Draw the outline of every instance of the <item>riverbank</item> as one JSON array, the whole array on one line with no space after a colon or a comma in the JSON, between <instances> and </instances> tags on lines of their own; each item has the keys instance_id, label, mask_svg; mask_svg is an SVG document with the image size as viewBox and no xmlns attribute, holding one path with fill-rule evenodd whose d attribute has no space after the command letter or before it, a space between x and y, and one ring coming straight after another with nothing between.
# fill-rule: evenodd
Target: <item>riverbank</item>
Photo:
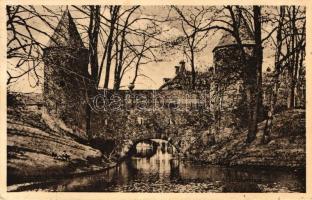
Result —
<instances>
[{"instance_id":1,"label":"riverbank","mask_svg":"<svg viewBox=\"0 0 312 200\"><path fill-rule=\"evenodd\" d=\"M8 187L8 191L39 191L62 192L177 192L181 193L186 192L279 192L305 192L305 185L304 176L292 171L285 169L270 169L219 166L217 165L199 164L194 162L181 160L177 157L173 157L172 150L169 145L163 145L165 141L159 140L156 146L156 152L150 157L141 155L149 155L149 151L154 151L150 148L142 148L131 156L116 166L110 169L95 173L57 179L53 178L42 181L19 184L13 185Z\"/></svg>"},{"instance_id":2,"label":"riverbank","mask_svg":"<svg viewBox=\"0 0 312 200\"><path fill-rule=\"evenodd\" d=\"M265 121L258 124L258 130L256 138L251 144L246 144L245 141L247 135L247 131L244 131L236 133L228 134L221 139L218 139L223 135L217 137L214 145L203 145L200 138L194 139L194 143L190 145L188 159L199 162L214 164L234 166L244 166L270 168L284 168L305 169L306 163L306 153L305 149L306 143L305 120L305 111L297 109L298 110L288 110L274 116L273 121L273 129L270 141L266 144L262 144L261 141L265 125Z\"/></svg>"},{"instance_id":3,"label":"riverbank","mask_svg":"<svg viewBox=\"0 0 312 200\"><path fill-rule=\"evenodd\" d=\"M8 107L7 118L7 181L8 185L16 184L25 182L38 181L53 177L53 178L62 177L69 177L74 175L92 173L98 172L115 165L116 163L105 160L100 150L90 147L84 140L82 136L73 134L64 130L60 131L52 130L49 124L44 121L43 113L40 108L31 106L23 106L25 107L12 108Z\"/></svg>"},{"instance_id":4,"label":"riverbank","mask_svg":"<svg viewBox=\"0 0 312 200\"><path fill-rule=\"evenodd\" d=\"M100 172L117 164L106 158L99 149L92 147L87 142L87 137L85 133L67 129L64 124L62 124L55 119L51 119L46 113L43 107L36 103L37 100L27 99L29 106L20 106L8 107L7 114L7 154L8 158L7 165L8 185L35 182L52 178L60 178L69 177ZM305 122L305 110L289 110L274 116L273 123L273 131L269 144L261 144L261 140L265 122L259 123L257 137L251 144L245 144L245 140L247 135L246 131L235 132L225 131L216 135L214 144L204 144L205 131L197 131L189 127L180 128L184 134L179 134L176 138L177 141L181 141L181 146L173 144L181 150L186 160L206 164L226 166L237 166L241 168L248 168L252 167L261 168L275 168L279 169L286 168L305 170L305 147L306 143Z\"/></svg>"}]
</instances>

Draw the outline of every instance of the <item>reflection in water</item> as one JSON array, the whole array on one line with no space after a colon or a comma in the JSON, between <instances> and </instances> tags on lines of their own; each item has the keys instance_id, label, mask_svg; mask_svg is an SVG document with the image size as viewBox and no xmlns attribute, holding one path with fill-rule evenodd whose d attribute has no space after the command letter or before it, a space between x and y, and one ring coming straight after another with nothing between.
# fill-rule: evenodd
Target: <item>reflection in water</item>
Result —
<instances>
[{"instance_id":1,"label":"reflection in water","mask_svg":"<svg viewBox=\"0 0 312 200\"><path fill-rule=\"evenodd\" d=\"M136 147L136 153L140 155L145 155L145 157L144 158L133 156L130 165L128 162L128 167L143 171L141 173L147 172L152 173L158 173L163 176L168 175L172 172L172 168L175 168L178 164L178 160L172 158L174 153L175 155L176 151L167 141L157 140L155 138L154 142L157 142L155 146L151 145L147 145L144 143L139 143ZM154 152L153 156L150 157L146 156L153 152ZM154 151L154 148L156 148L156 151Z\"/></svg>"},{"instance_id":2,"label":"reflection in water","mask_svg":"<svg viewBox=\"0 0 312 200\"><path fill-rule=\"evenodd\" d=\"M175 156L178 151L166 141L156 139L151 142L142 142L135 146L136 151L134 155L116 167L97 174L51 181L47 181L41 184L22 187L19 190L36 190L59 191L87 191L101 192L105 191L136 192L259 192L263 191L278 192L291 192L289 191L301 192L305 192L305 174L299 174L292 171L282 170L263 170L252 168L238 168L224 167L212 165L200 165L190 162L182 162Z\"/></svg>"}]
</instances>

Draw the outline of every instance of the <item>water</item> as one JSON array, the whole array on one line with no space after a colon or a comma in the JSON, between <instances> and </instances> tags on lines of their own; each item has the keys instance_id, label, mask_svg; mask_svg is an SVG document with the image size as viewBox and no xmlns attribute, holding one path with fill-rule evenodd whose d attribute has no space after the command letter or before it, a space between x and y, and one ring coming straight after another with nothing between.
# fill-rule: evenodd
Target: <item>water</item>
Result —
<instances>
[{"instance_id":1,"label":"water","mask_svg":"<svg viewBox=\"0 0 312 200\"><path fill-rule=\"evenodd\" d=\"M289 170L268 170L252 168L242 168L226 167L211 165L196 164L191 162L182 162L176 155L176 149L165 141L159 140L154 140L157 146L145 143L140 143L136 147L136 155L126 160L116 167L97 174L59 180L53 180L38 184L34 184L20 188L20 190L50 191L79 192L77 191L90 192L305 192L305 175L300 173Z\"/></svg>"}]
</instances>

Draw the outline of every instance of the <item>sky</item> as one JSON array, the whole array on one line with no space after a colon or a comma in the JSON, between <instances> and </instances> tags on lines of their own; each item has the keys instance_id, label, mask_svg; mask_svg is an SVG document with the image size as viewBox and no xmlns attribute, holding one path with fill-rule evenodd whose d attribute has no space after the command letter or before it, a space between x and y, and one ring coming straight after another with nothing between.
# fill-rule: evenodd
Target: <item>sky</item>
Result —
<instances>
[{"instance_id":1,"label":"sky","mask_svg":"<svg viewBox=\"0 0 312 200\"><path fill-rule=\"evenodd\" d=\"M140 73L146 75L137 77L135 89L158 89L163 83L163 78L173 78L175 75L175 66L182 60L187 61L185 56L181 53L176 53L171 56L165 55L162 62L155 62L149 63L140 67ZM212 51L217 45L223 33L219 31L215 34L208 37L206 41L207 47L201 52L196 54L197 66L199 66L199 70L204 70L213 65L213 55ZM9 90L20 92L42 92L42 86L31 87L35 82L31 77L25 76L15 83L9 86ZM151 16L155 15L159 17L166 17L168 13L168 7L162 6L143 6L141 16ZM164 31L161 37L166 38L171 38L182 35L182 30L177 23L162 23L162 27ZM265 47L263 65L264 71L268 66L273 65L272 52L269 48ZM121 83L121 89L127 89L127 87L133 78L134 71L132 70L126 73ZM73 10L71 13L76 22L87 25L89 21L78 18L82 17L75 12ZM19 73L21 72L13 67L16 61L11 59L12 60L8 60L8 70L13 73ZM36 38L44 44L47 44L49 39L41 34L36 33ZM65 9L65 6L60 7L52 6L50 8L61 13L61 11ZM32 21L33 25L37 27L43 27L45 26L38 21ZM37 72L43 76L43 65L40 65ZM53 30L47 28L43 29L50 35L53 35ZM111 79L109 86L112 89L113 82ZM41 7L36 7L39 12L43 11ZM52 22L57 25L58 20L54 19ZM83 38L85 35L79 28L79 30ZM187 69L190 69L188 61L186 64ZM112 64L111 75L114 69ZM28 66L22 66L21 69L22 69ZM71 12L71 7L68 8Z\"/></svg>"}]
</instances>

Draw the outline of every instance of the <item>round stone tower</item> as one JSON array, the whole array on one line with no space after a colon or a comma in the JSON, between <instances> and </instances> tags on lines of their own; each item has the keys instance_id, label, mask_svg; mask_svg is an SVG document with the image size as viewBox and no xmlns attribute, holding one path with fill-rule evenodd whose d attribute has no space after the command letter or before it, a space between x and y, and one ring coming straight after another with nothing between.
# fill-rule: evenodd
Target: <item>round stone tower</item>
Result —
<instances>
[{"instance_id":1,"label":"round stone tower","mask_svg":"<svg viewBox=\"0 0 312 200\"><path fill-rule=\"evenodd\" d=\"M250 84L250 80L254 80L256 85L256 73L250 72L250 69L254 69L254 67L249 67L255 65L255 60L254 51L255 45L252 33L246 25L242 24L240 28L240 36L245 54L245 61L243 58L241 49L236 40L230 33L224 32L217 46L213 50L215 72L213 85L214 91L214 97L213 101L216 117L221 124L226 127L239 123L243 126L246 126L247 121L246 112L247 112L246 103L246 97L244 92L244 87L245 83ZM245 78L247 74L248 78Z\"/></svg>"},{"instance_id":2,"label":"round stone tower","mask_svg":"<svg viewBox=\"0 0 312 200\"><path fill-rule=\"evenodd\" d=\"M43 95L45 102L46 109L50 115L58 119L61 119L69 128L85 130L86 100L86 96L88 89L89 76L88 73L88 51L84 46L81 38L70 12L66 10L58 24L47 46L49 46L43 50L44 72L44 84Z\"/></svg>"}]
</instances>

